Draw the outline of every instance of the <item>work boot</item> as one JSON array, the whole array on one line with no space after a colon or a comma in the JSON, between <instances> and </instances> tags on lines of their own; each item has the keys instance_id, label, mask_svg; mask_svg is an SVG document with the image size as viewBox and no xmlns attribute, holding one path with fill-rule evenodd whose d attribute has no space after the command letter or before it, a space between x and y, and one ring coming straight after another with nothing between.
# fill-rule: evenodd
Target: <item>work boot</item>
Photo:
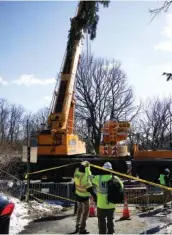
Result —
<instances>
[{"instance_id":1,"label":"work boot","mask_svg":"<svg viewBox=\"0 0 172 235\"><path fill-rule=\"evenodd\" d=\"M85 229L86 230L81 230L80 229L79 234L89 234L90 232Z\"/></svg>"},{"instance_id":2,"label":"work boot","mask_svg":"<svg viewBox=\"0 0 172 235\"><path fill-rule=\"evenodd\" d=\"M73 234L77 234L79 232L79 228L76 228L74 232L70 233Z\"/></svg>"}]
</instances>

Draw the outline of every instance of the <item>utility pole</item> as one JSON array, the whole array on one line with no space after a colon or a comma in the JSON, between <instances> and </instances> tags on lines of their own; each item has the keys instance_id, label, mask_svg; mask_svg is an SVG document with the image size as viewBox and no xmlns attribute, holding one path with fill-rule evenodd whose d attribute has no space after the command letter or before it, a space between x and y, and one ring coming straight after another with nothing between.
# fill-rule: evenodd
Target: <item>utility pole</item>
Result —
<instances>
[{"instance_id":1,"label":"utility pole","mask_svg":"<svg viewBox=\"0 0 172 235\"><path fill-rule=\"evenodd\" d=\"M172 150L172 115L170 115L170 137L169 135L170 139L170 150Z\"/></svg>"},{"instance_id":2,"label":"utility pole","mask_svg":"<svg viewBox=\"0 0 172 235\"><path fill-rule=\"evenodd\" d=\"M30 170L30 137L29 132L30 134L29 127L29 121L27 118L27 185L26 198L26 202L29 202L29 196L30 180L30 174L29 176Z\"/></svg>"},{"instance_id":3,"label":"utility pole","mask_svg":"<svg viewBox=\"0 0 172 235\"><path fill-rule=\"evenodd\" d=\"M172 115L170 115L170 143L172 140Z\"/></svg>"}]
</instances>

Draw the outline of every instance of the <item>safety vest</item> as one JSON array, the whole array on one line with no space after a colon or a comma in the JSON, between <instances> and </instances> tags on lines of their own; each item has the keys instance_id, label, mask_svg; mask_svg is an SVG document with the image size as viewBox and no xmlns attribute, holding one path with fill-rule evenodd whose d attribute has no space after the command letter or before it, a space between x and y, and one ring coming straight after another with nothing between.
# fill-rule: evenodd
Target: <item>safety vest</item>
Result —
<instances>
[{"instance_id":1,"label":"safety vest","mask_svg":"<svg viewBox=\"0 0 172 235\"><path fill-rule=\"evenodd\" d=\"M166 185L165 179L165 175L164 174L160 174L159 181L160 179L160 184L162 185Z\"/></svg>"},{"instance_id":2,"label":"safety vest","mask_svg":"<svg viewBox=\"0 0 172 235\"><path fill-rule=\"evenodd\" d=\"M81 197L89 197L90 195L90 193L86 190L91 187L92 187L92 184L90 180L88 180L88 174L86 173L82 173L77 170L76 170L74 175L74 179L76 191L76 194Z\"/></svg>"},{"instance_id":3,"label":"safety vest","mask_svg":"<svg viewBox=\"0 0 172 235\"><path fill-rule=\"evenodd\" d=\"M108 203L107 198L107 181L109 181L112 177L112 175L96 175L98 176L93 176L92 179L92 183L96 185L97 201L97 207L101 209L112 209L116 207L116 204L110 203ZM119 179L120 183L123 183L120 181Z\"/></svg>"},{"instance_id":4,"label":"safety vest","mask_svg":"<svg viewBox=\"0 0 172 235\"><path fill-rule=\"evenodd\" d=\"M89 176L93 175L92 174L90 168L90 166L89 166L85 168L85 173Z\"/></svg>"}]
</instances>

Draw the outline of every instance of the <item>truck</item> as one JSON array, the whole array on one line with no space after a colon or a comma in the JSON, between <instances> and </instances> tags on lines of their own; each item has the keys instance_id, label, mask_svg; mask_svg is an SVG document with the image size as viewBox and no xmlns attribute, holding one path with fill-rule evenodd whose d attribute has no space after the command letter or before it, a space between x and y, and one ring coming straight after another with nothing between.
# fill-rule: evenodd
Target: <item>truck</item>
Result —
<instances>
[{"instance_id":1,"label":"truck","mask_svg":"<svg viewBox=\"0 0 172 235\"><path fill-rule=\"evenodd\" d=\"M76 78L76 74L81 54L82 41L85 31L89 29L90 36L91 40L95 38L95 22L98 22L96 13L97 5L101 3L107 8L109 1L80 1L78 5L76 16L71 19L71 25L68 37L67 47L60 74L59 86L56 85L52 100L50 111L47 122L43 129L37 133L32 135L30 141L30 149L26 146L23 147L23 153L22 162L26 163L27 159L28 151L30 151L30 162L31 172L38 171L45 169L72 163L79 163L85 160L97 165L103 165L105 161L111 162L114 170L126 173L128 169L126 161L131 159L125 141L127 138L130 127L129 123L125 121L118 122L114 120L107 121L102 128L102 137L100 147L100 154L87 154L85 144L74 131L74 126L75 116L74 118L75 107L74 86ZM65 168L54 170L31 175L31 179L35 180L39 179L47 181L61 182L67 178L72 179L76 165L72 165ZM97 174L101 171L96 168L92 169L93 174Z\"/></svg>"}]
</instances>

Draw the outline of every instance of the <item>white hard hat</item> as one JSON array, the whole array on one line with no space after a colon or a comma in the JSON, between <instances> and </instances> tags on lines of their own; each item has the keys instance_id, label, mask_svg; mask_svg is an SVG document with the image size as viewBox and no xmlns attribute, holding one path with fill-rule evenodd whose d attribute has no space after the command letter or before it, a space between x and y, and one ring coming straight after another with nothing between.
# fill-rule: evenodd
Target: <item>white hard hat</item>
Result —
<instances>
[{"instance_id":1,"label":"white hard hat","mask_svg":"<svg viewBox=\"0 0 172 235\"><path fill-rule=\"evenodd\" d=\"M112 169L112 166L110 162L106 162L105 164L104 162L103 168L110 169Z\"/></svg>"},{"instance_id":2,"label":"white hard hat","mask_svg":"<svg viewBox=\"0 0 172 235\"><path fill-rule=\"evenodd\" d=\"M163 171L166 173L170 174L170 170L167 168Z\"/></svg>"}]
</instances>

